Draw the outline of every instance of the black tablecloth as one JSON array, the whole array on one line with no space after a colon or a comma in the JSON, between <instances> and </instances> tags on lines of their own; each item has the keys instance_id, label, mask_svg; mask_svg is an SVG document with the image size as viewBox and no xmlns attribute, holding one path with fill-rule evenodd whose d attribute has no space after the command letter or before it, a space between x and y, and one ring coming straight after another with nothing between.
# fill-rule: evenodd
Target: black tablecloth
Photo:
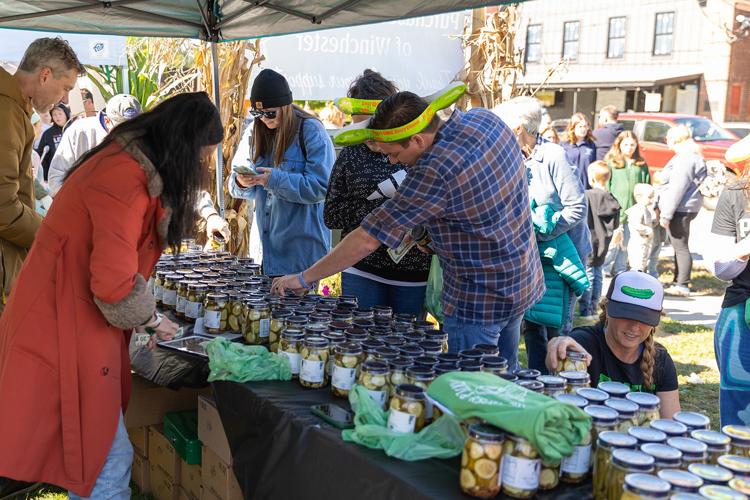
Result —
<instances>
[{"instance_id":1,"label":"black tablecloth","mask_svg":"<svg viewBox=\"0 0 750 500\"><path fill-rule=\"evenodd\" d=\"M379 450L373 450L341 440L341 431L312 414L309 407L318 404L333 403L348 408L348 401L332 397L329 388L317 390L303 389L296 381L290 382L255 382L243 384L228 382L212 382L217 405L231 448L234 462L233 467L246 498L303 499L323 498L330 499L431 499L470 498L462 494L459 486L460 456L449 460L434 459L415 462L407 462L389 457ZM591 482L574 487L563 485L552 491L538 494L538 499L583 500L591 498Z\"/></svg>"}]
</instances>

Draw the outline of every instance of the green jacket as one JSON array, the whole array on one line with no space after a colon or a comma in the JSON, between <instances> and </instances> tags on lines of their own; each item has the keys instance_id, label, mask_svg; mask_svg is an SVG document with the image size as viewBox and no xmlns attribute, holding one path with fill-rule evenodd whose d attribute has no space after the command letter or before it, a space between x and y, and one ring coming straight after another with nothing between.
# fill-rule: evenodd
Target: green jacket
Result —
<instances>
[{"instance_id":1,"label":"green jacket","mask_svg":"<svg viewBox=\"0 0 750 500\"><path fill-rule=\"evenodd\" d=\"M651 182L649 171L647 165L636 166L632 165L621 168L617 168L610 162L608 165L610 169L611 175L609 183L609 190L617 200L621 206L620 217L621 225L627 222L626 210L635 204L633 193L635 185L641 183L650 184Z\"/></svg>"}]
</instances>

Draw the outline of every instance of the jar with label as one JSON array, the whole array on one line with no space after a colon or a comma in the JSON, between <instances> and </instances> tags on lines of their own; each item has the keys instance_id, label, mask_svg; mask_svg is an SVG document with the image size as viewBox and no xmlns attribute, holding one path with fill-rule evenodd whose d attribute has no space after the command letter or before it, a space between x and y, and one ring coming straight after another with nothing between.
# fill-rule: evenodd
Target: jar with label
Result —
<instances>
[{"instance_id":1,"label":"jar with label","mask_svg":"<svg viewBox=\"0 0 750 500\"><path fill-rule=\"evenodd\" d=\"M618 413L618 421L617 430L621 432L626 432L632 427L637 427L637 414L638 408L637 404L622 398L616 397L612 397L611 394L609 399L605 401L604 405L617 411Z\"/></svg>"},{"instance_id":2,"label":"jar with label","mask_svg":"<svg viewBox=\"0 0 750 500\"><path fill-rule=\"evenodd\" d=\"M414 366L422 366L430 368L434 368L435 366L439 364L439 360L434 356L427 356L425 355L414 358Z\"/></svg>"},{"instance_id":3,"label":"jar with label","mask_svg":"<svg viewBox=\"0 0 750 500\"><path fill-rule=\"evenodd\" d=\"M706 485L728 485L729 481L734 478L732 472L720 466L707 464L693 463L688 466L688 472L689 472L701 478Z\"/></svg>"},{"instance_id":4,"label":"jar with label","mask_svg":"<svg viewBox=\"0 0 750 500\"><path fill-rule=\"evenodd\" d=\"M390 373L388 381L389 385L389 393L392 397L395 393L395 389L398 385L407 384L407 379L406 370L413 365L413 362L406 358L398 357L389 360L388 362L390 370Z\"/></svg>"},{"instance_id":5,"label":"jar with label","mask_svg":"<svg viewBox=\"0 0 750 500\"><path fill-rule=\"evenodd\" d=\"M362 349L359 344L351 342L345 342L334 345L333 368L331 379L331 384L332 394L337 397L348 397L349 394L356 380L357 373L362 357Z\"/></svg>"},{"instance_id":6,"label":"jar with label","mask_svg":"<svg viewBox=\"0 0 750 500\"><path fill-rule=\"evenodd\" d=\"M665 444L668 436L663 432L653 428L647 427L632 427L626 432L630 435L634 437L638 440L639 445L650 444Z\"/></svg>"},{"instance_id":7,"label":"jar with label","mask_svg":"<svg viewBox=\"0 0 750 500\"><path fill-rule=\"evenodd\" d=\"M419 345L423 350L426 355L438 356L445 353L442 349L442 345L438 342L430 340L424 340L420 342L419 341Z\"/></svg>"},{"instance_id":8,"label":"jar with label","mask_svg":"<svg viewBox=\"0 0 750 500\"><path fill-rule=\"evenodd\" d=\"M727 484L732 490L746 495L750 495L750 481L746 479L740 478L734 478Z\"/></svg>"},{"instance_id":9,"label":"jar with label","mask_svg":"<svg viewBox=\"0 0 750 500\"><path fill-rule=\"evenodd\" d=\"M373 400L380 405L381 409L385 409L388 401L388 390L387 381L389 373L388 365L385 362L373 360L366 360L361 366L358 378L357 383L365 388Z\"/></svg>"},{"instance_id":10,"label":"jar with label","mask_svg":"<svg viewBox=\"0 0 750 500\"><path fill-rule=\"evenodd\" d=\"M595 449L598 444L598 438L601 433L615 430L617 425L618 415L616 411L610 408L600 405L590 405L583 409L592 419L592 442Z\"/></svg>"},{"instance_id":11,"label":"jar with label","mask_svg":"<svg viewBox=\"0 0 750 500\"><path fill-rule=\"evenodd\" d=\"M626 434L614 431L604 431L599 434L597 439L591 443L595 444L593 454L593 495L595 500L607 499L607 488L611 465L612 452L617 449L635 449L637 445L637 440L631 436Z\"/></svg>"},{"instance_id":12,"label":"jar with label","mask_svg":"<svg viewBox=\"0 0 750 500\"><path fill-rule=\"evenodd\" d=\"M565 380L561 377L549 375L542 375L537 378L537 381L541 382L544 388L543 391L544 394L550 397L554 397L560 394L565 394L565 390L566 384Z\"/></svg>"},{"instance_id":13,"label":"jar with label","mask_svg":"<svg viewBox=\"0 0 750 500\"><path fill-rule=\"evenodd\" d=\"M710 430L699 429L691 431L690 436L691 437L706 444L708 448L708 456L707 463L714 465L717 465L719 456L729 454L731 445L731 439L727 436L720 432Z\"/></svg>"},{"instance_id":14,"label":"jar with label","mask_svg":"<svg viewBox=\"0 0 750 500\"><path fill-rule=\"evenodd\" d=\"M691 438L679 437L667 439L667 445L668 445L679 450L683 453L683 463L682 468L687 470L690 464L695 463L706 463L707 459L707 446L706 444Z\"/></svg>"},{"instance_id":15,"label":"jar with label","mask_svg":"<svg viewBox=\"0 0 750 500\"><path fill-rule=\"evenodd\" d=\"M402 433L411 433L418 432L425 426L426 400L426 395L424 389L415 385L407 384L402 384L397 386L389 404L389 412L387 426L389 430Z\"/></svg>"},{"instance_id":16,"label":"jar with label","mask_svg":"<svg viewBox=\"0 0 750 500\"><path fill-rule=\"evenodd\" d=\"M177 282L176 287L176 301L174 314L176 318L181 319L185 319L185 307L187 299L188 293L188 285L193 282L188 279L182 279Z\"/></svg>"},{"instance_id":17,"label":"jar with label","mask_svg":"<svg viewBox=\"0 0 750 500\"><path fill-rule=\"evenodd\" d=\"M666 434L668 438L677 437L683 437L687 435L688 431L687 427L683 424L669 419L657 419L650 422L649 426L652 428L658 429Z\"/></svg>"},{"instance_id":18,"label":"jar with label","mask_svg":"<svg viewBox=\"0 0 750 500\"><path fill-rule=\"evenodd\" d=\"M161 270L157 271L153 286L153 293L156 303L157 307L161 307L162 305L163 292L166 276L172 274L172 270Z\"/></svg>"},{"instance_id":19,"label":"jar with label","mask_svg":"<svg viewBox=\"0 0 750 500\"><path fill-rule=\"evenodd\" d=\"M582 441L575 447L572 454L563 458L560 465L560 480L565 483L572 484L577 484L583 482L589 474L592 460L592 430L589 430L583 437ZM561 394L555 397L558 401L579 406L582 402L585 406L585 399L579 397L574 395L565 394Z\"/></svg>"},{"instance_id":20,"label":"jar with label","mask_svg":"<svg viewBox=\"0 0 750 500\"><path fill-rule=\"evenodd\" d=\"M304 339L302 348L300 352L301 356L299 379L300 383L303 387L316 389L324 387L328 381L328 375L326 372L326 367L329 355L329 344L328 340L322 337L311 336Z\"/></svg>"},{"instance_id":21,"label":"jar with label","mask_svg":"<svg viewBox=\"0 0 750 500\"><path fill-rule=\"evenodd\" d=\"M586 354L578 351L568 349L566 352L566 358L558 361L557 367L554 371L554 374L559 376L560 372L567 371L586 372L587 370Z\"/></svg>"},{"instance_id":22,"label":"jar with label","mask_svg":"<svg viewBox=\"0 0 750 500\"><path fill-rule=\"evenodd\" d=\"M722 433L730 437L731 441L731 454L750 458L750 427L735 425L726 425L722 427Z\"/></svg>"},{"instance_id":23,"label":"jar with label","mask_svg":"<svg viewBox=\"0 0 750 500\"><path fill-rule=\"evenodd\" d=\"M177 283L183 279L183 275L175 273L165 275L162 296L162 307L167 310L175 310L177 299Z\"/></svg>"},{"instance_id":24,"label":"jar with label","mask_svg":"<svg viewBox=\"0 0 750 500\"><path fill-rule=\"evenodd\" d=\"M717 465L718 465L732 472L736 478L741 478L746 480L750 480L750 458L737 455L724 455L718 458Z\"/></svg>"},{"instance_id":25,"label":"jar with label","mask_svg":"<svg viewBox=\"0 0 750 500\"><path fill-rule=\"evenodd\" d=\"M552 464L542 460L540 471L539 488L540 491L546 491L551 490L557 487L560 481L560 464Z\"/></svg>"},{"instance_id":26,"label":"jar with label","mask_svg":"<svg viewBox=\"0 0 750 500\"><path fill-rule=\"evenodd\" d=\"M590 387L590 377L588 373L584 371L561 371L558 375L566 380L566 393L575 394L578 389L584 387Z\"/></svg>"},{"instance_id":27,"label":"jar with label","mask_svg":"<svg viewBox=\"0 0 750 500\"><path fill-rule=\"evenodd\" d=\"M271 315L271 319L269 327L269 336L268 340L269 344L269 350L272 352L277 352L281 336L286 327L286 320L292 316L292 310L281 308L272 311Z\"/></svg>"},{"instance_id":28,"label":"jar with label","mask_svg":"<svg viewBox=\"0 0 750 500\"><path fill-rule=\"evenodd\" d=\"M289 361L293 380L299 377L301 361L301 352L303 345L304 334L302 330L297 328L286 328L282 333L278 349L278 355L286 357Z\"/></svg>"},{"instance_id":29,"label":"jar with label","mask_svg":"<svg viewBox=\"0 0 750 500\"><path fill-rule=\"evenodd\" d=\"M688 427L688 431L701 429L706 430L710 429L710 419L705 415L695 412L681 411L675 413L672 418L676 421L682 423Z\"/></svg>"},{"instance_id":30,"label":"jar with label","mask_svg":"<svg viewBox=\"0 0 750 500\"><path fill-rule=\"evenodd\" d=\"M642 426L648 425L652 421L660 418L660 399L654 394L643 392L630 392L625 397L626 399L635 403L639 406L638 417L639 425Z\"/></svg>"},{"instance_id":31,"label":"jar with label","mask_svg":"<svg viewBox=\"0 0 750 500\"><path fill-rule=\"evenodd\" d=\"M415 385L422 388L425 392L428 390L429 386L435 379L436 375L433 369L429 367L419 366L411 366L406 369L406 380L408 384ZM430 423L433 418L433 405L429 400L425 400L425 422Z\"/></svg>"},{"instance_id":32,"label":"jar with label","mask_svg":"<svg viewBox=\"0 0 750 500\"><path fill-rule=\"evenodd\" d=\"M703 487L703 480L696 476L686 471L678 469L663 469L657 473L658 477L668 482L671 486L672 492L679 493L697 493L702 485Z\"/></svg>"},{"instance_id":33,"label":"jar with label","mask_svg":"<svg viewBox=\"0 0 750 500\"><path fill-rule=\"evenodd\" d=\"M473 497L480 498L493 498L500 492L501 486L500 468L502 461L504 434L500 429L486 424L475 424L470 426L462 455L460 479L460 485L463 492Z\"/></svg>"},{"instance_id":34,"label":"jar with label","mask_svg":"<svg viewBox=\"0 0 750 500\"><path fill-rule=\"evenodd\" d=\"M499 347L494 344L480 344L482 343L473 345L473 349L479 350L482 354L483 357L488 356L499 356Z\"/></svg>"},{"instance_id":35,"label":"jar with label","mask_svg":"<svg viewBox=\"0 0 750 500\"><path fill-rule=\"evenodd\" d=\"M245 322L244 337L246 342L251 345L268 345L269 342L271 317L270 309L267 303L262 300L249 300L246 302L247 314Z\"/></svg>"},{"instance_id":36,"label":"jar with label","mask_svg":"<svg viewBox=\"0 0 750 500\"><path fill-rule=\"evenodd\" d=\"M654 466L657 473L661 470L666 469L677 469L681 467L682 461L682 452L674 448L664 444L654 443L647 443L640 446L641 451L653 457L655 461Z\"/></svg>"},{"instance_id":37,"label":"jar with label","mask_svg":"<svg viewBox=\"0 0 750 500\"><path fill-rule=\"evenodd\" d=\"M227 309L228 313L227 318L227 328L229 332L244 334L247 317L247 313L249 308L243 301L241 294L236 291L227 291L228 300ZM263 303L267 308L268 306L264 301Z\"/></svg>"},{"instance_id":38,"label":"jar with label","mask_svg":"<svg viewBox=\"0 0 750 500\"><path fill-rule=\"evenodd\" d=\"M481 363L481 371L491 373L499 376L501 374L508 372L508 363L506 359L500 356L483 356Z\"/></svg>"},{"instance_id":39,"label":"jar with label","mask_svg":"<svg viewBox=\"0 0 750 500\"><path fill-rule=\"evenodd\" d=\"M603 381L598 384L596 388L605 392L612 398L624 398L630 391L630 387L623 383L612 381Z\"/></svg>"},{"instance_id":40,"label":"jar with label","mask_svg":"<svg viewBox=\"0 0 750 500\"><path fill-rule=\"evenodd\" d=\"M623 490L620 500L653 500L668 499L670 496L670 484L663 480L653 475L638 473L625 475Z\"/></svg>"},{"instance_id":41,"label":"jar with label","mask_svg":"<svg viewBox=\"0 0 750 500\"><path fill-rule=\"evenodd\" d=\"M219 334L226 330L227 306L228 295L221 293L212 292L206 294L206 298L203 306L204 312L204 328L207 333L214 334Z\"/></svg>"},{"instance_id":42,"label":"jar with label","mask_svg":"<svg viewBox=\"0 0 750 500\"><path fill-rule=\"evenodd\" d=\"M441 352L448 353L448 334L441 330L435 329L425 330L425 339L431 341L438 342L441 346Z\"/></svg>"},{"instance_id":43,"label":"jar with label","mask_svg":"<svg viewBox=\"0 0 750 500\"><path fill-rule=\"evenodd\" d=\"M409 343L403 345L398 348L400 356L409 359L413 359L425 353L422 348L416 344L407 344Z\"/></svg>"},{"instance_id":44,"label":"jar with label","mask_svg":"<svg viewBox=\"0 0 750 500\"><path fill-rule=\"evenodd\" d=\"M541 468L541 460L538 452L528 440L522 437L511 434L507 434L503 447L501 482L502 493L513 498L531 498L538 492Z\"/></svg>"},{"instance_id":45,"label":"jar with label","mask_svg":"<svg viewBox=\"0 0 750 500\"><path fill-rule=\"evenodd\" d=\"M707 485L700 488L699 493L703 499L712 500L747 500L747 496L742 493L733 490L727 486L711 485Z\"/></svg>"},{"instance_id":46,"label":"jar with label","mask_svg":"<svg viewBox=\"0 0 750 500\"><path fill-rule=\"evenodd\" d=\"M634 473L649 473L653 472L654 466L654 458L640 451L625 449L615 449L612 453L611 463L608 470L609 476L607 479L606 496L607 500L620 500L623 489L625 476Z\"/></svg>"},{"instance_id":47,"label":"jar with label","mask_svg":"<svg viewBox=\"0 0 750 500\"><path fill-rule=\"evenodd\" d=\"M208 288L204 283L193 282L188 285L188 294L185 306L185 312L184 312L186 321L193 323L199 318L203 316L203 306Z\"/></svg>"},{"instance_id":48,"label":"jar with label","mask_svg":"<svg viewBox=\"0 0 750 500\"><path fill-rule=\"evenodd\" d=\"M583 410L588 404L586 399L577 395L569 394L565 393L555 396L555 398L557 401L575 406Z\"/></svg>"}]
</instances>

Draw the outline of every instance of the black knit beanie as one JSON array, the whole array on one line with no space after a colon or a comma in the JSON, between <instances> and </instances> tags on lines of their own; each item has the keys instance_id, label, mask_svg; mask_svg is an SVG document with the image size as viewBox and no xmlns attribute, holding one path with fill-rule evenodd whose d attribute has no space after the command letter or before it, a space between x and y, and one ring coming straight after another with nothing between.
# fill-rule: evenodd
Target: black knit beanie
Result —
<instances>
[{"instance_id":1,"label":"black knit beanie","mask_svg":"<svg viewBox=\"0 0 750 500\"><path fill-rule=\"evenodd\" d=\"M292 103L292 93L287 81L284 76L270 69L263 69L255 79L252 86L250 100L253 108L270 108L288 105Z\"/></svg>"}]
</instances>

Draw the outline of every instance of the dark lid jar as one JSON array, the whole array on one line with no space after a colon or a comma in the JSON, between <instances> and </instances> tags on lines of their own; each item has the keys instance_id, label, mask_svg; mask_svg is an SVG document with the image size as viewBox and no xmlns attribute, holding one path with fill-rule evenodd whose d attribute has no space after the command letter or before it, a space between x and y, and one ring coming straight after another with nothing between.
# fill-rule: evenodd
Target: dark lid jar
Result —
<instances>
[{"instance_id":1,"label":"dark lid jar","mask_svg":"<svg viewBox=\"0 0 750 500\"><path fill-rule=\"evenodd\" d=\"M473 359L479 361L481 361L483 354L480 350L474 349L466 349L459 351L458 355L460 359Z\"/></svg>"},{"instance_id":2,"label":"dark lid jar","mask_svg":"<svg viewBox=\"0 0 750 500\"><path fill-rule=\"evenodd\" d=\"M340 321L331 321L328 325L329 330L335 332L340 333L344 333L350 328L350 324L346 322ZM363 333L364 338L367 338L368 336L366 332Z\"/></svg>"},{"instance_id":3,"label":"dark lid jar","mask_svg":"<svg viewBox=\"0 0 750 500\"><path fill-rule=\"evenodd\" d=\"M475 359L461 359L457 364L458 370L466 372L477 372L481 371L481 366L482 368L481 362Z\"/></svg>"},{"instance_id":4,"label":"dark lid jar","mask_svg":"<svg viewBox=\"0 0 750 500\"><path fill-rule=\"evenodd\" d=\"M344 330L346 336L349 341L363 342L368 340L369 336L366 330L359 328L350 326ZM331 327L334 326L332 322Z\"/></svg>"},{"instance_id":5,"label":"dark lid jar","mask_svg":"<svg viewBox=\"0 0 750 500\"><path fill-rule=\"evenodd\" d=\"M459 371L457 365L449 363L439 363L434 366L434 370L437 376L444 374L452 372Z\"/></svg>"},{"instance_id":6,"label":"dark lid jar","mask_svg":"<svg viewBox=\"0 0 750 500\"><path fill-rule=\"evenodd\" d=\"M519 380L515 383L520 386L530 391L542 394L544 391L544 384L537 380Z\"/></svg>"},{"instance_id":7,"label":"dark lid jar","mask_svg":"<svg viewBox=\"0 0 750 500\"><path fill-rule=\"evenodd\" d=\"M436 356L441 363L443 362L448 363L456 363L461 359L457 354L451 353L441 353Z\"/></svg>"},{"instance_id":8,"label":"dark lid jar","mask_svg":"<svg viewBox=\"0 0 750 500\"><path fill-rule=\"evenodd\" d=\"M406 344L406 341L403 337L395 335L388 335L382 339L385 344L390 347L398 348Z\"/></svg>"},{"instance_id":9,"label":"dark lid jar","mask_svg":"<svg viewBox=\"0 0 750 500\"><path fill-rule=\"evenodd\" d=\"M414 364L417 366L423 366L433 368L440 363L436 356L431 356L423 355L414 358Z\"/></svg>"},{"instance_id":10,"label":"dark lid jar","mask_svg":"<svg viewBox=\"0 0 750 500\"><path fill-rule=\"evenodd\" d=\"M416 344L405 344L398 347L400 356L408 358L415 358L422 355L424 352L420 346Z\"/></svg>"},{"instance_id":11,"label":"dark lid jar","mask_svg":"<svg viewBox=\"0 0 750 500\"><path fill-rule=\"evenodd\" d=\"M517 370L515 374L517 375L520 380L536 380L541 374L540 370L532 369L520 369L522 370Z\"/></svg>"},{"instance_id":12,"label":"dark lid jar","mask_svg":"<svg viewBox=\"0 0 750 500\"><path fill-rule=\"evenodd\" d=\"M430 340L424 340L419 342L420 348L421 346L425 353L426 354L438 356L443 354L442 345L438 342Z\"/></svg>"},{"instance_id":13,"label":"dark lid jar","mask_svg":"<svg viewBox=\"0 0 750 500\"><path fill-rule=\"evenodd\" d=\"M499 347L494 344L475 344L472 348L478 350L485 356L499 356Z\"/></svg>"},{"instance_id":14,"label":"dark lid jar","mask_svg":"<svg viewBox=\"0 0 750 500\"><path fill-rule=\"evenodd\" d=\"M481 361L482 365L483 371L487 371L498 374L507 372L508 368L508 363L506 359L500 356L483 356Z\"/></svg>"},{"instance_id":15,"label":"dark lid jar","mask_svg":"<svg viewBox=\"0 0 750 500\"><path fill-rule=\"evenodd\" d=\"M398 357L398 350L387 346L376 348L374 353L377 360L383 361L387 362Z\"/></svg>"}]
</instances>

